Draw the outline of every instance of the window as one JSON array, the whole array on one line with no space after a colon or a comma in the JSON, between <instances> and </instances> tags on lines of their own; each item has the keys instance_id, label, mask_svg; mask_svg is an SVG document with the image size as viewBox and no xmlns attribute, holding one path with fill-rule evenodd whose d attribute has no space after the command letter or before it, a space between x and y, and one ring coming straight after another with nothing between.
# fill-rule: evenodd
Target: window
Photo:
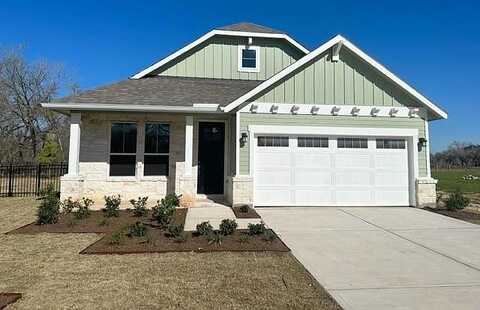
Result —
<instances>
[{"instance_id":1,"label":"window","mask_svg":"<svg viewBox=\"0 0 480 310\"><path fill-rule=\"evenodd\" d=\"M133 123L113 123L111 127L111 136L110 159L110 176L135 176L136 153L137 135L137 126Z\"/></svg>"},{"instance_id":2,"label":"window","mask_svg":"<svg viewBox=\"0 0 480 310\"><path fill-rule=\"evenodd\" d=\"M259 66L260 68L259 59L259 47L247 46L239 46L238 55L238 67L239 71L248 72L259 72Z\"/></svg>"},{"instance_id":3,"label":"window","mask_svg":"<svg viewBox=\"0 0 480 310\"><path fill-rule=\"evenodd\" d=\"M288 147L289 145L289 139L288 137L270 136L259 136L257 139L257 146L262 147Z\"/></svg>"},{"instance_id":4,"label":"window","mask_svg":"<svg viewBox=\"0 0 480 310\"><path fill-rule=\"evenodd\" d=\"M361 138L338 138L337 141L337 147L340 148L368 148L368 146L367 139Z\"/></svg>"},{"instance_id":5,"label":"window","mask_svg":"<svg viewBox=\"0 0 480 310\"><path fill-rule=\"evenodd\" d=\"M298 137L297 139L298 143L298 147L317 148L328 148L329 143L328 138L320 137Z\"/></svg>"},{"instance_id":6,"label":"window","mask_svg":"<svg viewBox=\"0 0 480 310\"><path fill-rule=\"evenodd\" d=\"M377 139L376 141L376 145L377 149L405 149L405 140L401 139Z\"/></svg>"},{"instance_id":7,"label":"window","mask_svg":"<svg viewBox=\"0 0 480 310\"><path fill-rule=\"evenodd\" d=\"M145 141L144 164L144 176L167 176L169 172L169 136L170 128L168 124L149 123L145 125Z\"/></svg>"}]
</instances>

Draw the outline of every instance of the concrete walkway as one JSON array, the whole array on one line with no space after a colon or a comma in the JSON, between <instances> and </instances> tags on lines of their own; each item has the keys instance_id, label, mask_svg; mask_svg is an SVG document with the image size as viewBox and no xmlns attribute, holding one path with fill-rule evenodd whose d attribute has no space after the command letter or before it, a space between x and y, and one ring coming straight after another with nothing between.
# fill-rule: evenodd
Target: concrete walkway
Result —
<instances>
[{"instance_id":1,"label":"concrete walkway","mask_svg":"<svg viewBox=\"0 0 480 310\"><path fill-rule=\"evenodd\" d=\"M393 310L420 309L446 310L451 309L480 309L480 226L417 209L388 207L380 208L260 208L256 209L266 223L276 231L288 246L292 249L293 253L316 278L341 304L346 310L353 309L364 310L389 309Z\"/></svg>"}]
</instances>

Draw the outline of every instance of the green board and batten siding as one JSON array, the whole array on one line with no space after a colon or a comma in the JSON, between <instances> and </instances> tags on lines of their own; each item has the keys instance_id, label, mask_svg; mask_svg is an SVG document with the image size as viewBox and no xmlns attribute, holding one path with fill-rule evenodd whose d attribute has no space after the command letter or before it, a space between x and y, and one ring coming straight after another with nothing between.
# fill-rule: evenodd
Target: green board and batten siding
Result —
<instances>
[{"instance_id":1,"label":"green board and batten siding","mask_svg":"<svg viewBox=\"0 0 480 310\"><path fill-rule=\"evenodd\" d=\"M365 117L343 116L305 115L271 114L262 114L240 113L240 130L244 131L248 130L248 125L264 125L287 126L309 126L336 127L381 128L405 128L418 129L419 133L419 137L425 137L424 119L418 118ZM249 155L249 145L247 142L240 150L239 154L240 168L240 175L249 175L250 160ZM427 162L425 147L418 154L419 176L424 178L427 174L426 166ZM361 129L359 129L359 135L361 135Z\"/></svg>"},{"instance_id":2,"label":"green board and batten siding","mask_svg":"<svg viewBox=\"0 0 480 310\"><path fill-rule=\"evenodd\" d=\"M260 69L258 73L254 72L238 72L238 46L247 44L247 38L239 37L216 36L209 39L205 42L152 73L167 76L174 76L204 78L233 79L254 80L265 80L302 57L303 53L297 50L284 40L264 38L254 38L253 45L260 47Z\"/></svg>"},{"instance_id":3,"label":"green board and batten siding","mask_svg":"<svg viewBox=\"0 0 480 310\"><path fill-rule=\"evenodd\" d=\"M331 61L331 53L328 51L318 56L308 64L294 72L289 76L265 91L251 101L272 103L319 104L385 106L391 106L395 107L404 106L413 107L420 106L416 100L384 77L369 65L344 47L340 53L340 60L336 62Z\"/></svg>"}]
</instances>

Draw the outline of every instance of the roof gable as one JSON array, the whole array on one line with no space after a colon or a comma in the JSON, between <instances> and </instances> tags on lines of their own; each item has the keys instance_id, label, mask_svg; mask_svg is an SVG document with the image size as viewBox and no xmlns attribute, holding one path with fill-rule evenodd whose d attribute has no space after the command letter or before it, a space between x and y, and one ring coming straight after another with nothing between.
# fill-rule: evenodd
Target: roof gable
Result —
<instances>
[{"instance_id":1,"label":"roof gable","mask_svg":"<svg viewBox=\"0 0 480 310\"><path fill-rule=\"evenodd\" d=\"M285 32L264 26L252 23L244 22L240 22L242 23L238 23L224 26L216 28L214 29L220 30L233 31L248 32L267 33L286 34Z\"/></svg>"},{"instance_id":2,"label":"roof gable","mask_svg":"<svg viewBox=\"0 0 480 310\"><path fill-rule=\"evenodd\" d=\"M243 24L236 24L224 27L238 29L249 29L252 31L215 29L209 32L187 45L136 74L131 77L133 79L139 79L149 75L150 74L186 53L190 52L194 48L215 36L245 37L282 39L303 54L307 54L309 51L298 42L285 33L275 33L273 29L262 26L251 24L241 23ZM258 32L265 28L265 32Z\"/></svg>"},{"instance_id":3,"label":"roof gable","mask_svg":"<svg viewBox=\"0 0 480 310\"><path fill-rule=\"evenodd\" d=\"M345 48L349 50L345 54L355 56L349 57L351 61L361 60L364 71L371 71L371 74L366 74L367 78L372 85L372 90L375 91L375 87L382 84L382 101L380 105L407 105L405 98L409 97L413 100L411 106L424 106L430 111L434 118L447 118L447 113L434 104L406 83L397 77L387 69L367 55L342 36L338 35L293 64L276 74L247 93L243 95L225 107L224 111L228 112L234 109L248 101L252 101L260 98L261 101L275 100L275 91L272 95L270 91L277 86L283 83L293 83L295 88L295 75L302 71L304 82L307 68L314 62L326 54L331 55L330 50L341 45L341 50ZM340 100L343 100L343 104L351 104L350 102L345 103L345 94L340 94ZM373 105L376 102L373 96L371 101L363 104ZM336 104L335 99L327 98L329 104ZM334 87L330 90L336 92L339 90ZM300 103L305 100L305 97L299 99ZM311 83L312 79L308 77L308 83ZM287 96L287 92L284 92L285 96ZM286 100L292 100L290 97ZM262 98L265 94L267 97ZM387 101L383 101L386 97Z\"/></svg>"}]
</instances>

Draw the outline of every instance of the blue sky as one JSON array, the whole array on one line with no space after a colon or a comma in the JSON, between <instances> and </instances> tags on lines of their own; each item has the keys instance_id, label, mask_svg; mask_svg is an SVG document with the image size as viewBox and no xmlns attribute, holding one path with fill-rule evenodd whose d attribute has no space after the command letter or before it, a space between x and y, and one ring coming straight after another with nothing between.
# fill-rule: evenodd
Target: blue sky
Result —
<instances>
[{"instance_id":1,"label":"blue sky","mask_svg":"<svg viewBox=\"0 0 480 310\"><path fill-rule=\"evenodd\" d=\"M24 53L29 60L47 59L51 62L62 64L70 76L84 89L126 78L158 59L183 46L214 27L244 21L249 21L284 30L311 49L338 33L344 35L367 53L449 112L449 120L432 122L430 127L432 150L437 151L443 149L453 140L480 143L480 128L477 110L480 106L480 96L478 90L480 86L480 3L476 1L370 1L289 1L289 6L278 1L231 2L227 1L27 1L3 0L0 8L0 47L25 46Z\"/></svg>"}]
</instances>

